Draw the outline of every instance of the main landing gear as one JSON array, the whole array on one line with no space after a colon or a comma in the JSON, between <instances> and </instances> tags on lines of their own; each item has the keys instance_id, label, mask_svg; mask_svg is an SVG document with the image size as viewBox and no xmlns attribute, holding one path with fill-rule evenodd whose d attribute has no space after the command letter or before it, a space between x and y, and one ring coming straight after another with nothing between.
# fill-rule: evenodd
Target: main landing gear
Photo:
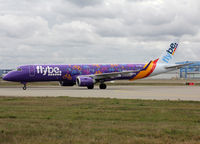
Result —
<instances>
[{"instance_id":1,"label":"main landing gear","mask_svg":"<svg viewBox=\"0 0 200 144\"><path fill-rule=\"evenodd\" d=\"M105 83L101 83L99 86L100 89L106 89L107 87L107 85Z\"/></svg>"},{"instance_id":2,"label":"main landing gear","mask_svg":"<svg viewBox=\"0 0 200 144\"><path fill-rule=\"evenodd\" d=\"M107 87L108 86L104 83L100 83L99 88L102 89L106 89ZM94 89L94 85L90 85L86 87L89 89Z\"/></svg>"},{"instance_id":3,"label":"main landing gear","mask_svg":"<svg viewBox=\"0 0 200 144\"><path fill-rule=\"evenodd\" d=\"M94 85L90 85L86 87L89 89L94 89Z\"/></svg>"}]
</instances>

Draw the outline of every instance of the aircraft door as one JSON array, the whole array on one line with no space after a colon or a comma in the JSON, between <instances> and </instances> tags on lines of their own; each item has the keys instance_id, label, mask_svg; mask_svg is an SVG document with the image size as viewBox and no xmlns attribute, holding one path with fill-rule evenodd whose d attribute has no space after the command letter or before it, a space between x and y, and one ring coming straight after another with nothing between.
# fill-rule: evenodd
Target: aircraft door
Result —
<instances>
[{"instance_id":1,"label":"aircraft door","mask_svg":"<svg viewBox=\"0 0 200 144\"><path fill-rule=\"evenodd\" d=\"M35 75L35 68L32 64L30 67L29 65L29 75L30 77L34 77Z\"/></svg>"}]
</instances>

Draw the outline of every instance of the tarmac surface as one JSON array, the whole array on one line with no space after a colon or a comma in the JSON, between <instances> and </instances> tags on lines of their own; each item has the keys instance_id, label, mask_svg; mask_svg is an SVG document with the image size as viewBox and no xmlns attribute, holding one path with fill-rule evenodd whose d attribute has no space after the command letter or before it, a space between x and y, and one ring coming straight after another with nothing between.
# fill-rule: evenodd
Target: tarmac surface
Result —
<instances>
[{"instance_id":1,"label":"tarmac surface","mask_svg":"<svg viewBox=\"0 0 200 144\"><path fill-rule=\"evenodd\" d=\"M102 98L106 98L127 99L143 99L148 100L146 99L155 100L179 100L200 101L200 87L198 86L110 86L105 90L100 90L97 86L92 90L88 90L87 88L77 87L78 86L71 87L49 86L39 86L35 87L31 86L33 87L28 87L26 91L22 90L22 88L16 87L0 87L0 96L24 97L57 97L61 96L78 97L85 97Z\"/></svg>"}]
</instances>

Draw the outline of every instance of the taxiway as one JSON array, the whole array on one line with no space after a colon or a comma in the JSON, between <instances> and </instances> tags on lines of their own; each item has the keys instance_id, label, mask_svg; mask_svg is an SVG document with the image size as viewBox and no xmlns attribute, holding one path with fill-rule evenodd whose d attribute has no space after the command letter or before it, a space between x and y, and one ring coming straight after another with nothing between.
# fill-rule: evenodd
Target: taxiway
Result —
<instances>
[{"instance_id":1,"label":"taxiway","mask_svg":"<svg viewBox=\"0 0 200 144\"><path fill-rule=\"evenodd\" d=\"M162 100L183 100L196 101L200 101L200 87L198 86L108 86L108 89L104 90L100 90L97 86L93 90L89 90L86 88L74 87L70 87L48 86L42 86L32 87L34 86L30 87L25 91L18 87L0 87L0 96L22 97L57 97L61 96L78 97L83 97L104 98L108 98L125 99L129 99Z\"/></svg>"}]
</instances>

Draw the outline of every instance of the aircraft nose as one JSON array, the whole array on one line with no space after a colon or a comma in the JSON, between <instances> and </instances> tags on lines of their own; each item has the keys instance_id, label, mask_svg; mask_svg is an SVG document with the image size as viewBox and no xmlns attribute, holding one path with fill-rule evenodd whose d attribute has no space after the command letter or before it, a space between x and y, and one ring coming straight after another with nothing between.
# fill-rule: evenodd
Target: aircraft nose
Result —
<instances>
[{"instance_id":1,"label":"aircraft nose","mask_svg":"<svg viewBox=\"0 0 200 144\"><path fill-rule=\"evenodd\" d=\"M12 81L13 79L13 75L9 73L5 75L2 77L3 80L8 81Z\"/></svg>"},{"instance_id":2,"label":"aircraft nose","mask_svg":"<svg viewBox=\"0 0 200 144\"><path fill-rule=\"evenodd\" d=\"M6 75L4 75L2 79L6 81L9 81L9 77L7 73Z\"/></svg>"}]
</instances>

